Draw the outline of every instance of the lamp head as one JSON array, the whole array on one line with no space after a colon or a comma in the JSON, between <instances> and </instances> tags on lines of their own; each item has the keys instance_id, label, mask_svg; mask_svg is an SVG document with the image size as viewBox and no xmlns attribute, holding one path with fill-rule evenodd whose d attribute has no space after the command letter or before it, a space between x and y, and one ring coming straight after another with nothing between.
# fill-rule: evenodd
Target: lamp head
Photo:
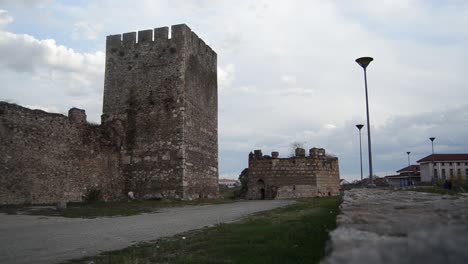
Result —
<instances>
[{"instance_id":1,"label":"lamp head","mask_svg":"<svg viewBox=\"0 0 468 264\"><path fill-rule=\"evenodd\" d=\"M362 124L357 124L356 126L360 131L362 129L364 125Z\"/></svg>"},{"instance_id":2,"label":"lamp head","mask_svg":"<svg viewBox=\"0 0 468 264\"><path fill-rule=\"evenodd\" d=\"M435 137L430 137L429 139L433 142L435 139Z\"/></svg>"},{"instance_id":3,"label":"lamp head","mask_svg":"<svg viewBox=\"0 0 468 264\"><path fill-rule=\"evenodd\" d=\"M356 59L356 61L359 65L365 69L366 69L370 62L374 60L373 59L372 57L363 57Z\"/></svg>"},{"instance_id":4,"label":"lamp head","mask_svg":"<svg viewBox=\"0 0 468 264\"><path fill-rule=\"evenodd\" d=\"M407 151L409 152L405 152L409 155L411 152Z\"/></svg>"}]
</instances>

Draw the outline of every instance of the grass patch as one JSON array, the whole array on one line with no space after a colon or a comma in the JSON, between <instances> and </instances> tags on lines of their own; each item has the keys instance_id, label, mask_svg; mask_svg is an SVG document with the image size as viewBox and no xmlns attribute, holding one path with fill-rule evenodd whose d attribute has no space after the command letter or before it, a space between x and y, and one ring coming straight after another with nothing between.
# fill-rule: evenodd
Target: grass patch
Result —
<instances>
[{"instance_id":1,"label":"grass patch","mask_svg":"<svg viewBox=\"0 0 468 264\"><path fill-rule=\"evenodd\" d=\"M99 256L72 261L71 263L204 263L318 263L325 254L325 247L330 231L336 227L336 217L340 200L337 196L303 200L293 205L253 215L236 223L224 224L159 240L155 242L137 245L122 250L105 253Z\"/></svg>"},{"instance_id":2,"label":"grass patch","mask_svg":"<svg viewBox=\"0 0 468 264\"><path fill-rule=\"evenodd\" d=\"M33 206L21 205L6 205L0 206L0 212L11 214L42 215L43 216L59 216L73 218L92 218L101 217L124 216L136 215L143 213L157 212L157 210L162 208L182 206L216 204L233 202L235 200L229 199L200 199L192 201L168 200L161 199L163 200L136 200L130 201L108 202L74 203L68 203L66 209L62 210L58 210L52 205Z\"/></svg>"},{"instance_id":3,"label":"grass patch","mask_svg":"<svg viewBox=\"0 0 468 264\"><path fill-rule=\"evenodd\" d=\"M423 192L428 193L432 193L444 195L459 195L457 194L462 193L466 192L464 188L460 188L460 187L449 190L438 186L419 186L417 187L404 189L404 190L409 191Z\"/></svg>"},{"instance_id":4,"label":"grass patch","mask_svg":"<svg viewBox=\"0 0 468 264\"><path fill-rule=\"evenodd\" d=\"M235 194L236 192L240 192L241 188L239 185L238 187L230 188L220 188L219 191L221 197L225 199L238 199Z\"/></svg>"}]
</instances>

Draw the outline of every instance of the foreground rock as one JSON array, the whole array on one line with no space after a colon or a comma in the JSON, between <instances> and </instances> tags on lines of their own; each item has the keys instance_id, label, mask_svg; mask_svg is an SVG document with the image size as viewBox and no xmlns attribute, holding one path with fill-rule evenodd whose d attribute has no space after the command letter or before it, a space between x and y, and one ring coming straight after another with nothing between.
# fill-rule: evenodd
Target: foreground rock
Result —
<instances>
[{"instance_id":1,"label":"foreground rock","mask_svg":"<svg viewBox=\"0 0 468 264\"><path fill-rule=\"evenodd\" d=\"M338 228L331 233L331 253L323 262L327 264L344 263L442 263L468 263L468 196L451 196L416 192L396 191L372 189L355 189L345 192L344 201L341 207L342 211L337 219Z\"/></svg>"}]
</instances>

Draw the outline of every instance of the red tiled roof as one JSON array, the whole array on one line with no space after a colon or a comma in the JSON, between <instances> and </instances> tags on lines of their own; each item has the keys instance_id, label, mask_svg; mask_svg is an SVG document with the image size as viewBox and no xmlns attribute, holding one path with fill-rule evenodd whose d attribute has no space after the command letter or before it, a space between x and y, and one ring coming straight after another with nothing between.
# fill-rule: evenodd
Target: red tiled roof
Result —
<instances>
[{"instance_id":1,"label":"red tiled roof","mask_svg":"<svg viewBox=\"0 0 468 264\"><path fill-rule=\"evenodd\" d=\"M435 162L444 161L468 161L468 154L464 153L466 154L432 154L417 161L419 163L424 162L428 162L437 161Z\"/></svg>"},{"instance_id":2,"label":"red tiled roof","mask_svg":"<svg viewBox=\"0 0 468 264\"><path fill-rule=\"evenodd\" d=\"M390 176L385 176L386 179L395 179L404 178L408 178L408 175L388 175ZM411 175L410 178L420 178L420 175Z\"/></svg>"},{"instance_id":3,"label":"red tiled roof","mask_svg":"<svg viewBox=\"0 0 468 264\"><path fill-rule=\"evenodd\" d=\"M415 172L420 170L419 165L412 165L405 167L397 171L397 173L404 172L409 172L407 171Z\"/></svg>"}]
</instances>

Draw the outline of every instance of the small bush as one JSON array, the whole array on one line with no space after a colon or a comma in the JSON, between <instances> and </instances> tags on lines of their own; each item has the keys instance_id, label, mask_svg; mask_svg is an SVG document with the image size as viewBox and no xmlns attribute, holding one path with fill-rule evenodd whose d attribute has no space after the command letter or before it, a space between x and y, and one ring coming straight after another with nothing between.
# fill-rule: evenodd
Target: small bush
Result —
<instances>
[{"instance_id":1,"label":"small bush","mask_svg":"<svg viewBox=\"0 0 468 264\"><path fill-rule=\"evenodd\" d=\"M84 202L90 203L97 202L101 200L101 190L95 187L91 187L90 189L89 187L86 193L82 198Z\"/></svg>"},{"instance_id":2,"label":"small bush","mask_svg":"<svg viewBox=\"0 0 468 264\"><path fill-rule=\"evenodd\" d=\"M241 173L239 176L239 180L241 184L241 188L240 192L236 193L235 197L238 198L245 198L246 195L248 190L248 168L245 168Z\"/></svg>"}]
</instances>

